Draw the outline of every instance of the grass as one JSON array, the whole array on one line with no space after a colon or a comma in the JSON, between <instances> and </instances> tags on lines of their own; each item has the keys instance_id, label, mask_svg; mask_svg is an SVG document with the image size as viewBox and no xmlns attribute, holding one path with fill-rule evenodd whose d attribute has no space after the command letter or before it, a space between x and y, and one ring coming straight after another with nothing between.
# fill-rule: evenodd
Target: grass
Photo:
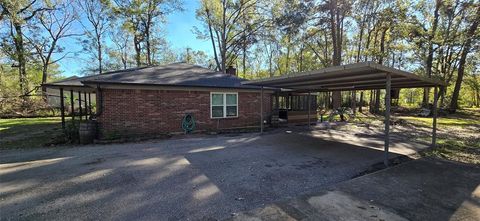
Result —
<instances>
[{"instance_id":1,"label":"grass","mask_svg":"<svg viewBox=\"0 0 480 221\"><path fill-rule=\"evenodd\" d=\"M446 116L440 116L437 120L437 147L421 154L428 156L457 161L465 163L480 164L480 135L480 108L468 108L459 110L454 114L450 114ZM423 117L413 116L416 112L411 112L409 116L401 115L394 115L391 119L396 120L401 119L405 122L403 126L411 128L411 130L403 130L405 136L410 136L419 141L431 142L431 130L433 118L429 117ZM379 115L375 115L368 113L357 113L357 118L353 121L357 123L377 124L383 127L383 116ZM419 133L420 130L424 133Z\"/></svg>"},{"instance_id":2,"label":"grass","mask_svg":"<svg viewBox=\"0 0 480 221\"><path fill-rule=\"evenodd\" d=\"M480 164L480 138L473 139L461 140L452 139L448 139L442 138L444 139L438 139L437 144L438 148L425 152L424 155L462 162L476 164Z\"/></svg>"},{"instance_id":3,"label":"grass","mask_svg":"<svg viewBox=\"0 0 480 221\"><path fill-rule=\"evenodd\" d=\"M475 118L477 117L466 118L462 117L457 114L447 116L438 118L437 121L437 125L439 126L458 127L462 127L479 125L480 123L480 117ZM430 117L426 118L427 117L405 116L399 116L398 119L403 119L424 126L431 126L433 121L434 120ZM465 112L469 112L466 110L462 110L464 111L460 111L461 115L465 115Z\"/></svg>"},{"instance_id":4,"label":"grass","mask_svg":"<svg viewBox=\"0 0 480 221\"><path fill-rule=\"evenodd\" d=\"M383 116L374 115L369 113L366 111L362 112L364 113L357 112L355 117L353 120L353 122L358 123L372 124L376 121L379 122L377 121L383 122Z\"/></svg>"},{"instance_id":5,"label":"grass","mask_svg":"<svg viewBox=\"0 0 480 221\"><path fill-rule=\"evenodd\" d=\"M424 155L463 162L467 163L480 164L480 109L467 109L459 110L457 113L438 117L438 131L437 148L423 153ZM45 118L30 118L0 119L0 148L34 148L48 146L55 142L62 136L61 121L60 117L49 117ZM399 115L394 115L392 119L403 119L413 129L405 131L411 132L416 140L429 142L431 138L431 133L432 117L423 117ZM370 114L365 111L365 113L357 113L357 117L352 121L358 123L364 123L373 125L377 124L381 126L383 121L383 116ZM425 133L414 133L423 130ZM409 114L414 115L415 113Z\"/></svg>"},{"instance_id":6,"label":"grass","mask_svg":"<svg viewBox=\"0 0 480 221\"><path fill-rule=\"evenodd\" d=\"M0 119L0 148L4 149L27 148L34 148L47 146L55 142L55 140L62 136L61 122L61 118L57 117L47 117L45 118L22 118L4 119Z\"/></svg>"}]
</instances>

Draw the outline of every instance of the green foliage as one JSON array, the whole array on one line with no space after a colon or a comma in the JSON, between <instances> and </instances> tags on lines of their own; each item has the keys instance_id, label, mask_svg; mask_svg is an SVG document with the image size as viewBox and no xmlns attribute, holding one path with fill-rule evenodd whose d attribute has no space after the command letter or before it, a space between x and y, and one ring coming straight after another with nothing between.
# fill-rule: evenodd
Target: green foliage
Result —
<instances>
[{"instance_id":1,"label":"green foliage","mask_svg":"<svg viewBox=\"0 0 480 221\"><path fill-rule=\"evenodd\" d=\"M49 118L22 118L0 119L0 148L34 148L48 146L52 144L60 143L64 143L61 125L61 119L57 117Z\"/></svg>"},{"instance_id":2,"label":"green foliage","mask_svg":"<svg viewBox=\"0 0 480 221\"><path fill-rule=\"evenodd\" d=\"M73 143L78 143L79 139L79 122L71 121L66 123L65 129L64 134L65 132L65 137L66 141Z\"/></svg>"},{"instance_id":3,"label":"green foliage","mask_svg":"<svg viewBox=\"0 0 480 221\"><path fill-rule=\"evenodd\" d=\"M480 139L476 138L462 139L458 140L452 139L438 139L437 148L425 153L425 155L430 156L438 157L446 159L451 160L468 163L479 164L480 166Z\"/></svg>"},{"instance_id":4,"label":"green foliage","mask_svg":"<svg viewBox=\"0 0 480 221\"><path fill-rule=\"evenodd\" d=\"M104 140L117 140L123 138L122 134L118 131L108 131L110 132L106 132L103 137Z\"/></svg>"},{"instance_id":5,"label":"green foliage","mask_svg":"<svg viewBox=\"0 0 480 221\"><path fill-rule=\"evenodd\" d=\"M438 119L438 123L439 133L437 141L437 148L431 150L423 154L425 155L467 163L480 164L480 136L478 136L480 121L480 109L476 108L471 108L467 109L461 110L454 114L446 117L442 117ZM418 128L424 127L428 128L431 124L431 118L413 118L407 120L417 125ZM420 137L419 139L429 142L431 137Z\"/></svg>"},{"instance_id":6,"label":"green foliage","mask_svg":"<svg viewBox=\"0 0 480 221\"><path fill-rule=\"evenodd\" d=\"M9 116L52 116L58 113L55 108L51 107L45 102L41 96L41 89L40 87L42 75L41 65L37 64L31 64L27 65L27 77L28 87L32 89L32 90L27 99L23 99L21 90L18 83L19 79L18 70L8 65L0 65L0 116L4 117ZM57 65L52 65L50 74L48 79L51 81L57 80L62 78Z\"/></svg>"},{"instance_id":7,"label":"green foliage","mask_svg":"<svg viewBox=\"0 0 480 221\"><path fill-rule=\"evenodd\" d=\"M28 1L24 0L2 0L1 8L16 13L10 14L3 10L0 31L0 116L11 115L37 115L51 112L48 106L43 103L38 90L42 77L43 59L39 54L51 47L38 50L51 37L39 21L51 12L57 15L74 11L73 31L65 32L70 43L75 40L86 49L81 52L74 51L61 41L55 47L54 60L75 52L75 59L85 59L82 74L98 73L100 63L105 71L129 68L144 64L152 65L183 61L220 70L222 65L236 65L238 76L248 79L263 78L313 70L334 65L334 49L340 49L341 64L367 61L381 62L385 65L414 72L419 75L431 75L446 82L448 86L441 96L439 104L446 108L451 101L454 90L459 93L458 103L462 107L480 107L479 47L478 42L480 32L476 30L470 37L468 30L477 19L478 1L410 1L398 0L380 1L358 0L319 1L301 0L275 0L269 1L247 0L201 0L195 15L202 25L193 28L197 37L210 42L217 56L190 48L180 49L171 47L164 37L167 14L182 10L182 2L178 0L114 0L79 1L77 5L65 0ZM402 89L399 106L416 107L422 105L423 89ZM465 51L465 42L472 39L472 46L466 55L465 74L464 80L458 78L459 74L461 54ZM20 68L18 55L25 55L26 83L23 91L20 87ZM54 63L48 65L48 82L60 78L60 68ZM15 41L23 37L24 53L18 53ZM94 25L95 21L103 27L97 40ZM98 47L101 42L103 60L98 62ZM37 89L26 99L19 96L32 89ZM430 90L427 103L432 103L434 90ZM364 101L369 102L369 92L365 91ZM453 89L457 80L462 83L460 88ZM22 30L10 29L17 24ZM348 97L343 97L344 104L348 104ZM77 33L86 34L82 36L69 35ZM334 44L334 35L340 43ZM51 10L55 4L55 13Z\"/></svg>"}]
</instances>

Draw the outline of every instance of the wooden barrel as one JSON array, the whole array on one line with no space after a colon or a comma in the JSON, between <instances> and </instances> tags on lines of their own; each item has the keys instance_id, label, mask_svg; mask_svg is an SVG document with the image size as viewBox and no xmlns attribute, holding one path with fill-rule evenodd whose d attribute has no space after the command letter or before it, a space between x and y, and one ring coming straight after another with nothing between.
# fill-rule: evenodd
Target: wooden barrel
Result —
<instances>
[{"instance_id":1,"label":"wooden barrel","mask_svg":"<svg viewBox=\"0 0 480 221\"><path fill-rule=\"evenodd\" d=\"M79 140L81 144L88 144L93 143L96 133L96 122L94 121L88 121L84 122L81 122L79 125Z\"/></svg>"},{"instance_id":2,"label":"wooden barrel","mask_svg":"<svg viewBox=\"0 0 480 221\"><path fill-rule=\"evenodd\" d=\"M272 115L271 118L271 123L273 127L277 127L279 124L279 116L277 115Z\"/></svg>"}]
</instances>

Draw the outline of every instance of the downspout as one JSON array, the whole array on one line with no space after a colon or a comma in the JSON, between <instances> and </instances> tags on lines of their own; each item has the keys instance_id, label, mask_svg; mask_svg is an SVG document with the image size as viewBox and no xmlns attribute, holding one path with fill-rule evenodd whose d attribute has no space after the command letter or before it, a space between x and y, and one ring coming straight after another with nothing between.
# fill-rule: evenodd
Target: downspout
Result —
<instances>
[{"instance_id":1,"label":"downspout","mask_svg":"<svg viewBox=\"0 0 480 221\"><path fill-rule=\"evenodd\" d=\"M97 85L96 89L96 93L98 96L98 103L100 104L97 104L97 110L95 116L95 118L100 117L103 112L103 94L102 90L98 84Z\"/></svg>"},{"instance_id":2,"label":"downspout","mask_svg":"<svg viewBox=\"0 0 480 221\"><path fill-rule=\"evenodd\" d=\"M101 138L100 127L99 122L98 124L97 118L103 113L103 93L101 87L100 89L100 85L97 84L96 91L97 97L98 95L97 104L97 108L96 112L94 116L96 122L97 122L95 125L95 132L94 136L96 140L97 139Z\"/></svg>"}]
</instances>

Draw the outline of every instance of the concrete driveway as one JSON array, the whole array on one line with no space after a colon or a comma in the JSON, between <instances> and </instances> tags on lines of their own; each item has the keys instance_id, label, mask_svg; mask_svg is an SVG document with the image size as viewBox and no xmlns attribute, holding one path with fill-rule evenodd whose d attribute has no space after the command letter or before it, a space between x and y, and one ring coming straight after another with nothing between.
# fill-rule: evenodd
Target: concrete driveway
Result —
<instances>
[{"instance_id":1,"label":"concrete driveway","mask_svg":"<svg viewBox=\"0 0 480 221\"><path fill-rule=\"evenodd\" d=\"M30 150L0 150L0 216L2 220L70 220L74 219L129 220L137 219L146 220L176 220L219 219L228 218L239 212L263 206L269 203L318 191L327 186L351 179L366 170L372 165L383 161L381 137L367 136L358 133L347 139L345 134L318 132L298 132L286 133L281 130L263 136L253 133L234 136L205 136L127 144L97 145L68 148L34 149ZM398 146L391 149L401 154L412 154L420 145L397 142Z\"/></svg>"},{"instance_id":2,"label":"concrete driveway","mask_svg":"<svg viewBox=\"0 0 480 221\"><path fill-rule=\"evenodd\" d=\"M413 220L424 221L480 221L480 169L478 165L464 164L430 158L422 158L344 182L316 193L309 194L293 199L278 202L247 212L241 213L230 219L235 221L254 220L272 221L283 220L323 220L327 221L352 220L361 220L376 221L380 220L397 221Z\"/></svg>"}]
</instances>

